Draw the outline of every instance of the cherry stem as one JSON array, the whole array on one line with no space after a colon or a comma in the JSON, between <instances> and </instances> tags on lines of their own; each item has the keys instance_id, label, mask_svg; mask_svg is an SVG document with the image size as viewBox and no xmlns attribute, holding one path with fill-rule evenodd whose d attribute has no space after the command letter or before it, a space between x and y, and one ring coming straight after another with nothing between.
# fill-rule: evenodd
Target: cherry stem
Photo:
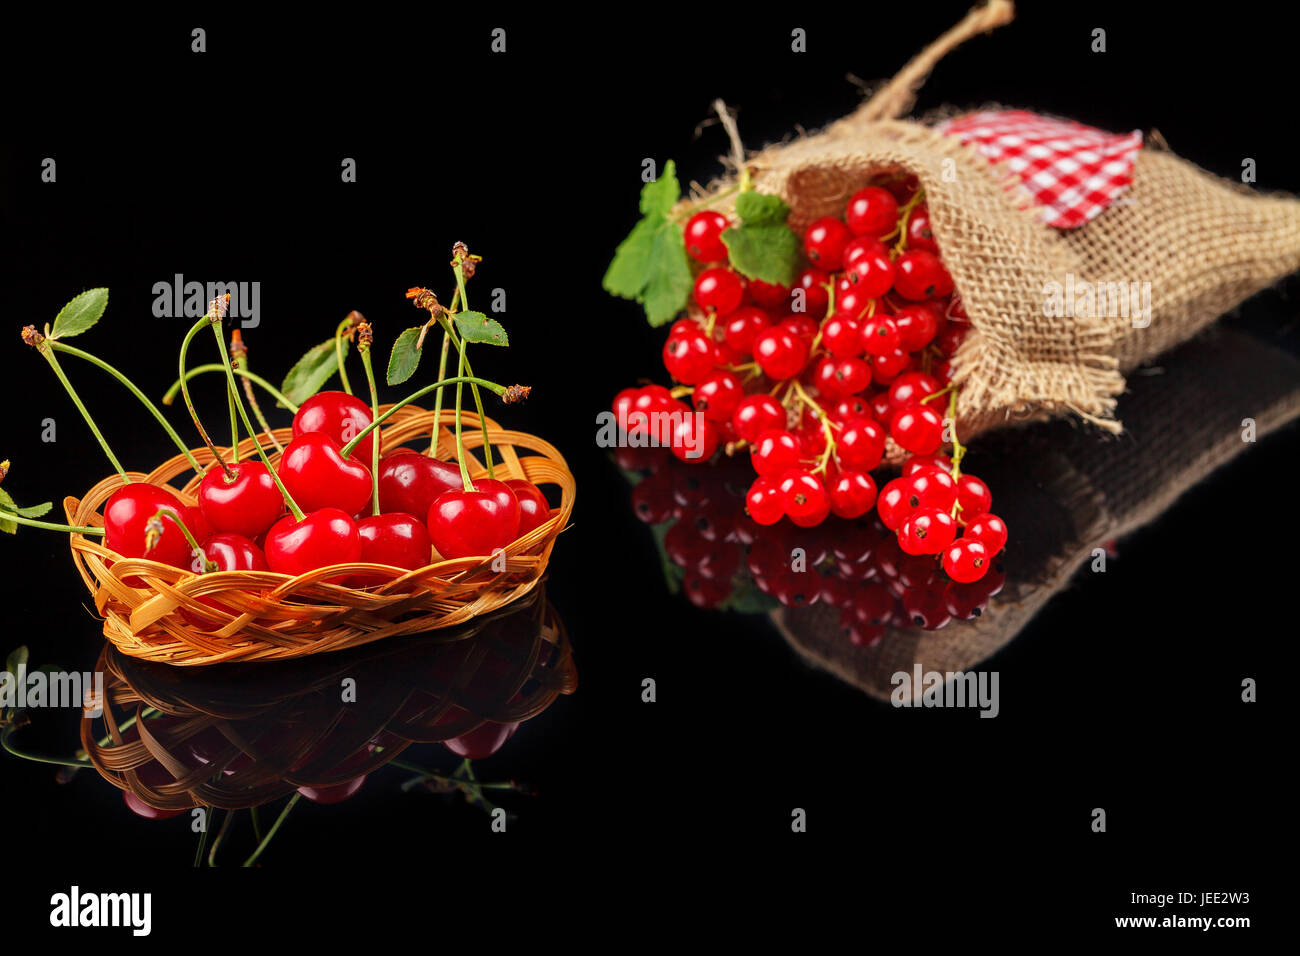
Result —
<instances>
[{"instance_id":1,"label":"cherry stem","mask_svg":"<svg viewBox=\"0 0 1300 956\"><path fill-rule=\"evenodd\" d=\"M440 387L435 393L434 418L429 456L436 459L441 427L441 413L443 398L443 391ZM451 341L447 328L443 325L443 335L439 361L438 380L445 378L447 363ZM460 292L458 288L453 296L450 308L455 311L460 301Z\"/></svg>"},{"instance_id":2,"label":"cherry stem","mask_svg":"<svg viewBox=\"0 0 1300 956\"><path fill-rule=\"evenodd\" d=\"M370 325L362 324L358 346L366 376L371 398L372 420L378 417L378 394L370 352ZM372 514L377 516L381 513L380 509L378 481L380 441L372 441L371 481L372 485Z\"/></svg>"},{"instance_id":3,"label":"cherry stem","mask_svg":"<svg viewBox=\"0 0 1300 956\"><path fill-rule=\"evenodd\" d=\"M278 452L283 453L283 447L275 436L257 400L252 380L245 376L242 381L245 396L256 418L264 433ZM229 347L232 369L238 374L248 371L247 347L243 343L240 328L233 328Z\"/></svg>"},{"instance_id":4,"label":"cherry stem","mask_svg":"<svg viewBox=\"0 0 1300 956\"><path fill-rule=\"evenodd\" d=\"M83 527L47 522L29 518L0 509L0 520L13 521L19 524L42 529L81 534L88 536L102 536L106 533L103 527Z\"/></svg>"},{"instance_id":5,"label":"cherry stem","mask_svg":"<svg viewBox=\"0 0 1300 956\"><path fill-rule=\"evenodd\" d=\"M146 553L153 550L164 532L162 522L163 517L170 517L179 528L191 547L193 555L202 558L204 572L217 571L216 563L208 559L192 533L176 510L168 507L164 507L154 514L146 525L146 548Z\"/></svg>"},{"instance_id":6,"label":"cherry stem","mask_svg":"<svg viewBox=\"0 0 1300 956\"><path fill-rule=\"evenodd\" d=\"M422 388L395 404L378 417L343 447L341 453L343 457L348 457L353 449L370 434L399 410L427 394L443 387L455 384L468 383L487 389L497 395L504 397L508 390L505 386L479 378L468 376L457 376L444 379Z\"/></svg>"},{"instance_id":7,"label":"cherry stem","mask_svg":"<svg viewBox=\"0 0 1300 956\"><path fill-rule=\"evenodd\" d=\"M79 410L113 467L127 483L131 481L122 465L112 451L92 417L63 371L52 348L46 347L49 343L48 336L38 347L38 349L62 384L75 405Z\"/></svg>"},{"instance_id":8,"label":"cherry stem","mask_svg":"<svg viewBox=\"0 0 1300 956\"><path fill-rule=\"evenodd\" d=\"M258 859L301 798L301 794L295 792L252 854L244 861L243 868L251 867Z\"/></svg>"},{"instance_id":9,"label":"cherry stem","mask_svg":"<svg viewBox=\"0 0 1300 956\"><path fill-rule=\"evenodd\" d=\"M231 431L231 457L233 465L239 463L239 431L235 405L235 391L233 386L227 388L228 403Z\"/></svg>"},{"instance_id":10,"label":"cherry stem","mask_svg":"<svg viewBox=\"0 0 1300 956\"><path fill-rule=\"evenodd\" d=\"M465 458L465 452L462 437L462 398L463 382L458 382L456 387L455 408L455 441L457 462L460 470L465 491L474 491L475 489L469 474ZM462 345L459 351L459 359L458 368L460 376L464 375L466 363L465 351ZM484 427L484 447L487 447L486 429Z\"/></svg>"},{"instance_id":11,"label":"cherry stem","mask_svg":"<svg viewBox=\"0 0 1300 956\"><path fill-rule=\"evenodd\" d=\"M214 300L207 314L201 318L190 328L182 342L179 355L179 365L180 387L188 410L201 439L223 471L227 479L233 481L236 475L219 451L205 429L199 417L188 388L186 370L186 359L190 343L198 332L211 323L217 311L217 300ZM224 340L222 344L224 351Z\"/></svg>"},{"instance_id":12,"label":"cherry stem","mask_svg":"<svg viewBox=\"0 0 1300 956\"><path fill-rule=\"evenodd\" d=\"M126 376L108 363L89 353L56 340L50 342L51 347L57 350L80 358L102 369L114 377L134 395L156 419L196 472L202 474L203 470L190 450L161 412L143 392Z\"/></svg>"},{"instance_id":13,"label":"cherry stem","mask_svg":"<svg viewBox=\"0 0 1300 956\"><path fill-rule=\"evenodd\" d=\"M253 440L256 451L285 500L291 512L297 521L303 520L306 516L284 485L277 471L272 465L257 437L257 433L239 396L235 394L237 409L248 433ZM226 372L230 391L235 392L235 375L225 343L220 321L214 316L211 323L221 356L223 366ZM182 380L185 375L182 368Z\"/></svg>"},{"instance_id":14,"label":"cherry stem","mask_svg":"<svg viewBox=\"0 0 1300 956\"><path fill-rule=\"evenodd\" d=\"M334 338L337 367L343 390L349 395L353 394L351 386L346 372L342 347L342 343L345 333L349 333L353 326L353 315L351 313L337 326Z\"/></svg>"},{"instance_id":15,"label":"cherry stem","mask_svg":"<svg viewBox=\"0 0 1300 956\"><path fill-rule=\"evenodd\" d=\"M471 383L471 389L480 420L483 437L483 448L485 463L489 478L495 479L492 453L481 396L476 385ZM462 258L458 254L453 261L453 267L457 282L461 308L463 311L468 309ZM466 355L466 345L462 337L457 337L456 343L460 353L462 367L459 374L472 376L473 372ZM451 320L445 320L444 329L451 330Z\"/></svg>"},{"instance_id":16,"label":"cherry stem","mask_svg":"<svg viewBox=\"0 0 1300 956\"><path fill-rule=\"evenodd\" d=\"M293 414L298 411L298 406L281 393L275 386L260 376L251 372L245 367L235 367L232 372L248 382L257 384ZM183 383L201 374L212 372L226 372L226 367L218 363L208 363L187 370L183 378L174 382L162 399L163 405L172 405L177 392L183 390Z\"/></svg>"}]
</instances>

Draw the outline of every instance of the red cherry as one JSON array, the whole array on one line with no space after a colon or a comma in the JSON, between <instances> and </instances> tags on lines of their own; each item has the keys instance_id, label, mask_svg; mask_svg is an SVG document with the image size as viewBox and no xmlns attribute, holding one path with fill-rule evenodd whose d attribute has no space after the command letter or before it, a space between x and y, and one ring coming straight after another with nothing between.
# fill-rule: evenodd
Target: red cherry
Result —
<instances>
[{"instance_id":1,"label":"red cherry","mask_svg":"<svg viewBox=\"0 0 1300 956\"><path fill-rule=\"evenodd\" d=\"M202 548L207 559L215 563L218 571L262 571L269 570L267 559L262 549L247 537L232 533L222 533L210 536Z\"/></svg>"},{"instance_id":2,"label":"red cherry","mask_svg":"<svg viewBox=\"0 0 1300 956\"><path fill-rule=\"evenodd\" d=\"M831 479L828 490L831 511L841 518L852 519L867 513L875 503L877 492L875 482L869 474L861 471L841 471Z\"/></svg>"},{"instance_id":3,"label":"red cherry","mask_svg":"<svg viewBox=\"0 0 1300 956\"><path fill-rule=\"evenodd\" d=\"M446 492L435 501L428 516L428 527L434 546L444 559L491 555L516 539L520 522L520 507L513 491L501 481L479 478L473 491L461 489Z\"/></svg>"},{"instance_id":4,"label":"red cherry","mask_svg":"<svg viewBox=\"0 0 1300 956\"><path fill-rule=\"evenodd\" d=\"M193 557L189 543L170 517L163 517L164 533L158 538L154 549L148 549L146 535L148 522L161 508L174 509L184 522L187 507L173 493L161 487L139 482L121 487L111 495L104 506L104 547L126 558L144 558L188 570L192 565ZM144 587L147 583L137 576L123 580L130 587Z\"/></svg>"},{"instance_id":5,"label":"red cherry","mask_svg":"<svg viewBox=\"0 0 1300 956\"><path fill-rule=\"evenodd\" d=\"M350 515L362 511L371 495L371 476L368 468L355 458L343 458L338 443L324 432L307 432L293 439L286 447L277 470L285 487L304 513L337 507Z\"/></svg>"},{"instance_id":6,"label":"red cherry","mask_svg":"<svg viewBox=\"0 0 1300 956\"><path fill-rule=\"evenodd\" d=\"M893 231L898 218L899 208L897 199L887 190L878 186L869 186L853 194L848 203L845 214L847 225L854 235L879 237Z\"/></svg>"},{"instance_id":7,"label":"red cherry","mask_svg":"<svg viewBox=\"0 0 1300 956\"><path fill-rule=\"evenodd\" d=\"M445 491L464 488L458 467L453 463L434 458L410 448L400 447L381 458L378 479L381 512L403 512L417 516L426 515L434 500Z\"/></svg>"},{"instance_id":8,"label":"red cherry","mask_svg":"<svg viewBox=\"0 0 1300 956\"><path fill-rule=\"evenodd\" d=\"M520 525L516 536L521 537L550 519L551 515L550 505L542 491L533 483L525 479L507 479L505 483L515 494L520 510Z\"/></svg>"},{"instance_id":9,"label":"red cherry","mask_svg":"<svg viewBox=\"0 0 1300 956\"><path fill-rule=\"evenodd\" d=\"M772 324L771 315L762 309L752 306L741 306L727 317L724 333L726 344L742 355L752 354L754 337Z\"/></svg>"},{"instance_id":10,"label":"red cherry","mask_svg":"<svg viewBox=\"0 0 1300 956\"><path fill-rule=\"evenodd\" d=\"M215 531L228 532L251 538L256 537L268 529L285 512L285 502L270 472L262 462L251 459L228 465L234 477L229 477L219 464L211 467L203 477L198 492L199 504L207 521ZM203 540L196 532L196 539Z\"/></svg>"},{"instance_id":11,"label":"red cherry","mask_svg":"<svg viewBox=\"0 0 1300 956\"><path fill-rule=\"evenodd\" d=\"M990 511L992 504L992 494L985 482L973 475L963 474L958 480L957 484L958 500L965 520L970 520L964 516L973 516L985 514Z\"/></svg>"},{"instance_id":12,"label":"red cherry","mask_svg":"<svg viewBox=\"0 0 1300 956\"><path fill-rule=\"evenodd\" d=\"M519 722L497 723L488 721L473 730L454 738L444 741L444 746L457 755L470 760L480 760L492 756L513 736L519 726Z\"/></svg>"},{"instance_id":13,"label":"red cherry","mask_svg":"<svg viewBox=\"0 0 1300 956\"><path fill-rule=\"evenodd\" d=\"M330 436L341 448L353 439L373 421L369 406L359 398L340 391L322 391L305 400L294 417L292 434L295 438L306 433L321 432ZM359 443L349 456L363 463L368 467L372 460L373 444L377 436L377 430Z\"/></svg>"},{"instance_id":14,"label":"red cherry","mask_svg":"<svg viewBox=\"0 0 1300 956\"><path fill-rule=\"evenodd\" d=\"M357 524L361 543L360 562L381 564L408 570L423 568L432 562L432 544L426 526L416 517L407 513L386 513L361 519ZM358 574L353 576L350 583L360 586L386 581L383 576Z\"/></svg>"},{"instance_id":15,"label":"red cherry","mask_svg":"<svg viewBox=\"0 0 1300 956\"><path fill-rule=\"evenodd\" d=\"M272 571L295 576L326 566L358 562L361 554L361 541L356 523L349 514L337 508L324 508L308 514L300 522L290 513L274 525L267 534L265 552L267 563Z\"/></svg>"},{"instance_id":16,"label":"red cherry","mask_svg":"<svg viewBox=\"0 0 1300 956\"><path fill-rule=\"evenodd\" d=\"M834 270L840 268L845 247L853 237L847 225L840 220L833 217L824 217L811 223L804 233L804 248L808 259L820 268Z\"/></svg>"},{"instance_id":17,"label":"red cherry","mask_svg":"<svg viewBox=\"0 0 1300 956\"><path fill-rule=\"evenodd\" d=\"M984 513L972 515L967 521L963 535L964 539L978 541L984 545L989 555L995 555L1003 549L1008 538L1008 531L1004 522L996 515Z\"/></svg>"},{"instance_id":18,"label":"red cherry","mask_svg":"<svg viewBox=\"0 0 1300 956\"><path fill-rule=\"evenodd\" d=\"M727 248L720 237L728 226L728 221L722 214L712 210L703 210L690 217L684 229L684 238L688 253L698 261L706 263L724 261L728 258Z\"/></svg>"},{"instance_id":19,"label":"red cherry","mask_svg":"<svg viewBox=\"0 0 1300 956\"><path fill-rule=\"evenodd\" d=\"M359 791L367 778L364 774L339 784L323 786L301 786L297 788L297 792L307 799L317 804L326 805L336 804L347 799Z\"/></svg>"},{"instance_id":20,"label":"red cherry","mask_svg":"<svg viewBox=\"0 0 1300 956\"><path fill-rule=\"evenodd\" d=\"M953 281L936 255L923 249L914 249L902 254L893 265L895 274L892 278L893 287L903 298L915 301L951 295L953 291Z\"/></svg>"},{"instance_id":21,"label":"red cherry","mask_svg":"<svg viewBox=\"0 0 1300 956\"><path fill-rule=\"evenodd\" d=\"M185 507L182 513L182 519L196 541L203 542L212 536L215 530L208 521L199 505Z\"/></svg>"},{"instance_id":22,"label":"red cherry","mask_svg":"<svg viewBox=\"0 0 1300 956\"><path fill-rule=\"evenodd\" d=\"M728 315L741 305L745 292L743 281L738 274L724 267L715 267L704 270L697 278L694 289L694 297L698 306L707 312L711 310L720 316Z\"/></svg>"},{"instance_id":23,"label":"red cherry","mask_svg":"<svg viewBox=\"0 0 1300 956\"><path fill-rule=\"evenodd\" d=\"M736 407L732 417L732 423L738 436L743 440L752 444L765 431L776 429L784 429L787 423L787 412L772 396L764 394L755 394L743 398Z\"/></svg>"},{"instance_id":24,"label":"red cherry","mask_svg":"<svg viewBox=\"0 0 1300 956\"><path fill-rule=\"evenodd\" d=\"M890 422L890 434L896 443L905 450L915 454L926 455L935 453L942 446L943 432L943 417L929 405L916 403L899 410Z\"/></svg>"}]
</instances>

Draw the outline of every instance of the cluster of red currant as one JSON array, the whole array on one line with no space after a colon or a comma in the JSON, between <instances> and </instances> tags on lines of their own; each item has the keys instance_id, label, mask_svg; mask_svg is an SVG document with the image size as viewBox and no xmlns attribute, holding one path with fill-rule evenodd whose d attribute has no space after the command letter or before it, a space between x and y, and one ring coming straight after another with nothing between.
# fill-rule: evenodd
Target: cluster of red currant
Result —
<instances>
[{"instance_id":1,"label":"cluster of red currant","mask_svg":"<svg viewBox=\"0 0 1300 956\"><path fill-rule=\"evenodd\" d=\"M936 630L952 621L977 618L1005 583L1002 570L994 565L976 581L963 582L941 574L932 557L907 553L877 513L846 520L834 516L811 528L789 523L762 525L746 509L746 467L742 460L722 458L706 470L682 463L660 449L621 448L616 457L626 471L643 474L631 493L636 517L651 525L664 525L663 548L668 562L682 570L682 588L693 604L706 608L747 606L743 596L749 580L761 592L787 608L822 603L838 608L845 635L856 645L872 645L882 638L887 628Z\"/></svg>"},{"instance_id":2,"label":"cluster of red currant","mask_svg":"<svg viewBox=\"0 0 1300 956\"><path fill-rule=\"evenodd\" d=\"M814 527L831 516L858 519L873 509L907 555L943 555L939 563L953 582L979 581L1007 540L1005 524L989 512L992 497L982 480L961 472L962 447L952 424L957 390L950 382L950 361L970 325L938 252L922 190L914 177L894 176L867 186L851 196L843 218L825 217L810 224L802 239L808 263L791 288L745 277L728 266L727 217L711 209L695 213L685 225L686 250L701 266L694 285L695 312L674 322L663 350L664 365L678 386L626 389L615 397L613 411L630 432L649 431L684 461L707 461L721 446L730 454L747 448L755 475L745 499L749 516L762 526L787 518L798 527ZM900 476L879 489L872 473L883 461L888 437L910 455ZM947 419L934 405L947 398Z\"/></svg>"}]
</instances>

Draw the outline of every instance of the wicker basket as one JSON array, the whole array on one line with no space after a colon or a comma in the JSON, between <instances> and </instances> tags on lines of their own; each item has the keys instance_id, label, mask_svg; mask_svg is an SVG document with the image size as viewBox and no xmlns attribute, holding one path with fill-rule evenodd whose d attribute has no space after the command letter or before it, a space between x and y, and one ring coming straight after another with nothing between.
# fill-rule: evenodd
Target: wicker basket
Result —
<instances>
[{"instance_id":1,"label":"wicker basket","mask_svg":"<svg viewBox=\"0 0 1300 956\"><path fill-rule=\"evenodd\" d=\"M311 660L269 666L229 665L202 672L183 672L127 658L114 648L105 648L96 667L106 675L103 716L82 716L81 739L94 767L109 783L162 810L182 810L198 806L240 809L265 804L304 786L328 788L373 771L395 759L412 744L443 741L466 734L485 723L521 723L541 714L559 697L576 691L578 677L564 625L540 587L520 602L445 632L448 639L432 649L414 638ZM341 703L338 690L344 677L357 681L357 702ZM128 741L120 727L127 716L136 716L139 736ZM163 716L139 721L145 707L157 709ZM196 745L208 750L203 760L195 759Z\"/></svg>"},{"instance_id":2,"label":"wicker basket","mask_svg":"<svg viewBox=\"0 0 1300 956\"><path fill-rule=\"evenodd\" d=\"M414 571L361 563L335 565L295 577L271 572L244 571L198 574L155 561L123 557L105 548L98 539L70 534L72 557L104 620L104 636L128 656L175 665L203 665L224 662L282 660L361 645L387 637L454 627L511 602L532 590L544 573L556 538L567 525L575 498L575 481L560 453L549 443L525 433L504 430L490 419L486 420L497 473L559 488L560 502L547 521L504 548L502 555L442 560ZM410 404L394 414L382 430L384 448L391 450L410 441L427 443L434 421L433 413ZM102 527L101 506L125 481L116 474L98 483L79 500L70 496L63 501L69 524ZM180 454L146 475L132 474L132 478L168 488L192 505L201 476L195 474L180 490L167 483L193 469ZM441 412L439 456L452 455L454 411ZM355 571L373 574L379 583L359 589L325 581ZM465 418L463 442L467 450L481 448L484 439L476 419ZM487 476L481 461L466 451L472 478ZM215 458L205 447L192 452L205 469ZM241 459L255 454L252 438L240 444ZM198 627L185 619L182 608L211 626ZM284 444L291 439L291 429L277 429L275 435ZM234 614L199 602L199 597L217 601ZM148 585L139 589L123 582L136 577Z\"/></svg>"}]
</instances>

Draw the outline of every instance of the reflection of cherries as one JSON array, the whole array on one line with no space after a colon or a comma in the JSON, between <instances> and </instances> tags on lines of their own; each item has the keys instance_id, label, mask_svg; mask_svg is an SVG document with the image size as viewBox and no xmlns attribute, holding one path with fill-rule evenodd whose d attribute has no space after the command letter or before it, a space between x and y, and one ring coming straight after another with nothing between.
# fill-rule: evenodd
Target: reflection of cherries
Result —
<instances>
[{"instance_id":1,"label":"reflection of cherries","mask_svg":"<svg viewBox=\"0 0 1300 956\"><path fill-rule=\"evenodd\" d=\"M380 459L378 479L381 512L404 512L418 516L426 516L437 497L446 491L461 489L463 484L457 464L430 457L410 448L400 447Z\"/></svg>"},{"instance_id":2,"label":"reflection of cherries","mask_svg":"<svg viewBox=\"0 0 1300 956\"><path fill-rule=\"evenodd\" d=\"M444 741L444 745L452 752L467 759L476 760L484 759L496 753L514 734L519 726L519 722L496 723L489 721L466 733Z\"/></svg>"},{"instance_id":3,"label":"reflection of cherries","mask_svg":"<svg viewBox=\"0 0 1300 956\"><path fill-rule=\"evenodd\" d=\"M371 495L371 477L368 468L356 459L343 459L338 442L323 432L307 432L293 439L285 449L277 471L289 493L305 513L325 508L338 508L349 514L356 514L364 508Z\"/></svg>"},{"instance_id":4,"label":"reflection of cherries","mask_svg":"<svg viewBox=\"0 0 1300 956\"><path fill-rule=\"evenodd\" d=\"M358 527L349 514L337 508L324 508L307 515L300 521L289 515L277 522L267 534L265 554L271 571L297 576L328 565L360 561L362 547Z\"/></svg>"},{"instance_id":5,"label":"reflection of cherries","mask_svg":"<svg viewBox=\"0 0 1300 956\"><path fill-rule=\"evenodd\" d=\"M474 491L458 490L446 492L435 501L428 515L428 527L435 548L445 559L490 555L515 540L520 523L520 507L513 491L502 481L480 478Z\"/></svg>"},{"instance_id":6,"label":"reflection of cherries","mask_svg":"<svg viewBox=\"0 0 1300 956\"><path fill-rule=\"evenodd\" d=\"M269 471L261 461L247 460L227 466L234 475L229 477L219 465L214 466L204 475L198 491L198 498L204 516L214 531L228 532L253 538L267 530L285 511L284 500ZM204 540L195 529L191 529L197 540Z\"/></svg>"},{"instance_id":7,"label":"reflection of cherries","mask_svg":"<svg viewBox=\"0 0 1300 956\"><path fill-rule=\"evenodd\" d=\"M364 774L339 784L323 786L301 786L297 788L298 792L307 799L317 804L326 805L336 804L347 799L359 791L368 777Z\"/></svg>"},{"instance_id":8,"label":"reflection of cherries","mask_svg":"<svg viewBox=\"0 0 1300 956\"><path fill-rule=\"evenodd\" d=\"M294 418L292 435L296 438L308 432L319 432L328 435L341 447L353 439L372 422L371 409L360 399L340 391L322 391L312 396L303 402ZM378 434L378 430L359 443L350 456L368 465L372 460L373 443Z\"/></svg>"}]
</instances>

